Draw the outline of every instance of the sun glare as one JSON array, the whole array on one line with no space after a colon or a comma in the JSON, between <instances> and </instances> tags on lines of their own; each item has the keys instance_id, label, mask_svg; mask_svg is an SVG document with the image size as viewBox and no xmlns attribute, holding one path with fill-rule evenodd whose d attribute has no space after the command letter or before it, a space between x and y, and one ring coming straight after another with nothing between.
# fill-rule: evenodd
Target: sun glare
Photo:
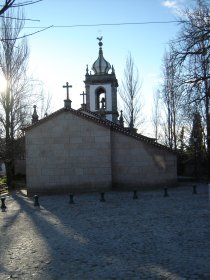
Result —
<instances>
[{"instance_id":1,"label":"sun glare","mask_svg":"<svg viewBox=\"0 0 210 280\"><path fill-rule=\"evenodd\" d=\"M0 92L4 92L6 89L6 79L2 76L0 76Z\"/></svg>"}]
</instances>

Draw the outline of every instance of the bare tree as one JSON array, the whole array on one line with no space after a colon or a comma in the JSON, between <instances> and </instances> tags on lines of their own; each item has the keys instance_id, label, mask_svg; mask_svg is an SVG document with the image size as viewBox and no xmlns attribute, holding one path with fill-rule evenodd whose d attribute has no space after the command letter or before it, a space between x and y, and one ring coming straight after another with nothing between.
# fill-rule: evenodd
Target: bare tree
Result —
<instances>
[{"instance_id":1,"label":"bare tree","mask_svg":"<svg viewBox=\"0 0 210 280\"><path fill-rule=\"evenodd\" d=\"M1 40L0 47L0 59L1 73L6 81L6 90L0 93L0 124L2 133L1 137L6 140L3 149L1 146L1 156L5 163L7 176L8 185L10 186L12 182L14 166L15 144L15 140L19 133L21 127L28 122L29 111L32 104L30 104L31 96L31 85L26 73L29 54L28 44L26 38L17 40L20 33L24 26L24 18L22 13L18 10L16 14L15 14L18 19L14 19L14 14L10 11L7 12L7 17L1 18L1 23L0 36L3 38L7 38L10 40Z\"/></svg>"},{"instance_id":2,"label":"bare tree","mask_svg":"<svg viewBox=\"0 0 210 280\"><path fill-rule=\"evenodd\" d=\"M38 89L37 96L39 96L38 105L38 112L39 118L41 118L45 117L49 114L52 113L52 96L48 91L48 93L44 90L43 86L40 90L38 86Z\"/></svg>"},{"instance_id":3,"label":"bare tree","mask_svg":"<svg viewBox=\"0 0 210 280\"><path fill-rule=\"evenodd\" d=\"M203 117L205 122L206 138L209 165L208 163L209 175L210 173L210 113L209 109L210 103L210 74L209 70L210 52L210 19L209 6L205 0L196 0L196 6L192 9L186 9L183 11L184 19L181 24L181 29L176 39L171 43L171 47L173 54L173 60L176 61L176 65L182 66L182 73L180 83L180 85L185 85L188 104L192 104L194 102L200 103L200 107L204 112Z\"/></svg>"},{"instance_id":4,"label":"bare tree","mask_svg":"<svg viewBox=\"0 0 210 280\"><path fill-rule=\"evenodd\" d=\"M165 134L165 144L171 148L177 150L177 135L179 135L181 127L183 126L183 89L179 82L180 78L180 69L173 58L170 48L169 51L165 53L163 63L163 82L161 90L161 97L163 105L165 118L164 128Z\"/></svg>"},{"instance_id":5,"label":"bare tree","mask_svg":"<svg viewBox=\"0 0 210 280\"><path fill-rule=\"evenodd\" d=\"M155 137L156 141L158 141L160 137L161 118L161 107L160 91L158 90L153 93L153 102L152 117L152 121L154 132Z\"/></svg>"},{"instance_id":6,"label":"bare tree","mask_svg":"<svg viewBox=\"0 0 210 280\"><path fill-rule=\"evenodd\" d=\"M121 86L119 93L121 98L123 102L124 116L126 124L132 129L135 127L137 128L143 121L141 117L142 104L141 95L140 88L141 90L141 85L139 81L139 78L138 69L135 67L134 62L132 57L130 53L127 57L124 72L124 79Z\"/></svg>"}]
</instances>

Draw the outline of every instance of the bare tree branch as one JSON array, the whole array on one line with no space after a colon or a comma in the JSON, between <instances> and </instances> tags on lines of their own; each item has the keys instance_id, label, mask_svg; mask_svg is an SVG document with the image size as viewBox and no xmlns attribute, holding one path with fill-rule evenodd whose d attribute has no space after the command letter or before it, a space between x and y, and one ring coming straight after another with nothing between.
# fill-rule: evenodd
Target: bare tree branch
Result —
<instances>
[{"instance_id":1,"label":"bare tree branch","mask_svg":"<svg viewBox=\"0 0 210 280\"><path fill-rule=\"evenodd\" d=\"M15 4L15 1L17 0L5 0L3 6L2 4L2 8L0 10L0 15L4 14L7 10L11 8L15 8L25 6L30 5L43 1L43 0L26 1L25 1L21 3Z\"/></svg>"},{"instance_id":2,"label":"bare tree branch","mask_svg":"<svg viewBox=\"0 0 210 280\"><path fill-rule=\"evenodd\" d=\"M15 1L16 0L5 0L5 2L1 9L0 10L0 15L4 14L9 8L11 8Z\"/></svg>"},{"instance_id":3,"label":"bare tree branch","mask_svg":"<svg viewBox=\"0 0 210 280\"><path fill-rule=\"evenodd\" d=\"M124 111L123 116L124 114L125 121L130 128L138 127L143 121L140 115L141 114L142 106L141 94L140 89L141 89L141 85L139 81L138 69L136 68L135 67L131 54L127 55L126 64L124 71L124 79L121 86L119 93L121 98L123 102Z\"/></svg>"}]
</instances>

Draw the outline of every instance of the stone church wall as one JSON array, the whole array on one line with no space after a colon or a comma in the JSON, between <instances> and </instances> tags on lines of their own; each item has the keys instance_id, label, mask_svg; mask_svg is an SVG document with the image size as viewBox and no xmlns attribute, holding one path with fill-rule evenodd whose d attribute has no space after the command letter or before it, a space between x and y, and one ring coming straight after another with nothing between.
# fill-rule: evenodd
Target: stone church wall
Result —
<instances>
[{"instance_id":1,"label":"stone church wall","mask_svg":"<svg viewBox=\"0 0 210 280\"><path fill-rule=\"evenodd\" d=\"M155 147L142 141L142 142L130 137L128 137L118 132L112 131L111 140L112 138L112 149L113 183L113 188L124 189L151 189L156 188L162 186L168 186L176 183L177 174L176 171L176 155L166 150Z\"/></svg>"},{"instance_id":2,"label":"stone church wall","mask_svg":"<svg viewBox=\"0 0 210 280\"><path fill-rule=\"evenodd\" d=\"M55 117L49 119L30 130L26 131L26 166L28 194L30 195L42 193L53 193L77 191L85 192L83 191L107 190L111 189L111 163L110 140L110 130L104 127L82 118L67 112L63 112Z\"/></svg>"}]
</instances>

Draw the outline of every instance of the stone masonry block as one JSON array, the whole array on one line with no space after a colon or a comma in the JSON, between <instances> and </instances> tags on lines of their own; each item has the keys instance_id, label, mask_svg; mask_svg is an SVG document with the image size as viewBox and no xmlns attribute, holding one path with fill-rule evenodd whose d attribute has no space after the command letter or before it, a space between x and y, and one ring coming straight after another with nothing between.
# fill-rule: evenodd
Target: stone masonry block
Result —
<instances>
[{"instance_id":1,"label":"stone masonry block","mask_svg":"<svg viewBox=\"0 0 210 280\"><path fill-rule=\"evenodd\" d=\"M56 136L58 137L53 137L52 139L52 143L55 144L63 144L61 145L65 144L69 144L70 140L68 136L66 137Z\"/></svg>"},{"instance_id":2,"label":"stone masonry block","mask_svg":"<svg viewBox=\"0 0 210 280\"><path fill-rule=\"evenodd\" d=\"M90 136L84 135L86 136L82 136L82 142L85 143L93 143L94 145L95 141L95 137L94 136Z\"/></svg>"},{"instance_id":3,"label":"stone masonry block","mask_svg":"<svg viewBox=\"0 0 210 280\"><path fill-rule=\"evenodd\" d=\"M82 143L82 137L70 136L70 143Z\"/></svg>"},{"instance_id":4,"label":"stone masonry block","mask_svg":"<svg viewBox=\"0 0 210 280\"><path fill-rule=\"evenodd\" d=\"M96 136L94 137L95 139L96 144L98 142L102 143L105 142L110 143L110 137L108 136Z\"/></svg>"},{"instance_id":5,"label":"stone masonry block","mask_svg":"<svg viewBox=\"0 0 210 280\"><path fill-rule=\"evenodd\" d=\"M101 127L98 129L93 131L93 135L96 137L109 137L110 139L110 135L109 132L105 129L100 129Z\"/></svg>"}]
</instances>

